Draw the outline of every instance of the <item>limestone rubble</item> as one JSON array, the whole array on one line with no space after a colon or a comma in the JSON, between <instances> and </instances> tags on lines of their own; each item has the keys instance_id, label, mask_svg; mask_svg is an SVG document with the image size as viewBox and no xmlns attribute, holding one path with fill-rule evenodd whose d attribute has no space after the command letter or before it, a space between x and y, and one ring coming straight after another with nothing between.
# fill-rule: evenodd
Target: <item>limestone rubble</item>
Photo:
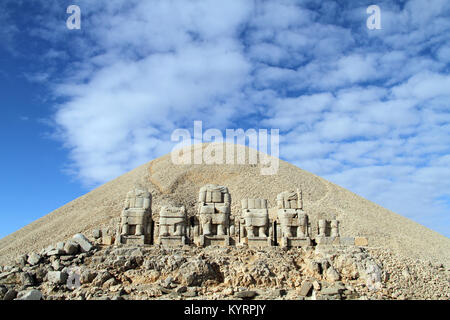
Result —
<instances>
[{"instance_id":1,"label":"limestone rubble","mask_svg":"<svg viewBox=\"0 0 450 320\"><path fill-rule=\"evenodd\" d=\"M337 245L319 245L315 247L298 248L265 247L255 248L244 245L226 247L218 246L199 247L185 246L169 248L158 245L149 246L127 245L101 245L101 239L91 238L92 247L88 252L64 253L60 255L49 255L47 248L41 251L39 262L28 257L36 257L38 252L19 257L14 265L2 266L0 270L0 299L41 299L52 300L75 299L83 300L100 299L252 299L303 299L307 300L326 299L450 299L449 279L450 270L441 265L433 265L428 262L400 257L388 249Z\"/></svg>"}]
</instances>

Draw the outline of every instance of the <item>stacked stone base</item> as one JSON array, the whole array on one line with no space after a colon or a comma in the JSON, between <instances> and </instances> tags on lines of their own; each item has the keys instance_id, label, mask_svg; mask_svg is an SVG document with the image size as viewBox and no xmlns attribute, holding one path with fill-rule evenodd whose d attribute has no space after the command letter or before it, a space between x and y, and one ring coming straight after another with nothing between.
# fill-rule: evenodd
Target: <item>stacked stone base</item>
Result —
<instances>
[{"instance_id":1,"label":"stacked stone base","mask_svg":"<svg viewBox=\"0 0 450 320\"><path fill-rule=\"evenodd\" d=\"M124 244L135 245L139 245L150 244L150 243L145 235L138 236L134 235L125 235L127 236L121 235L119 238L120 243Z\"/></svg>"},{"instance_id":2,"label":"stacked stone base","mask_svg":"<svg viewBox=\"0 0 450 320\"><path fill-rule=\"evenodd\" d=\"M309 237L305 238L293 237L282 237L279 242L282 247L307 247L312 245L311 239Z\"/></svg>"},{"instance_id":3,"label":"stacked stone base","mask_svg":"<svg viewBox=\"0 0 450 320\"><path fill-rule=\"evenodd\" d=\"M269 237L249 237L244 239L246 244L250 247L269 247L274 245L272 239Z\"/></svg>"},{"instance_id":4,"label":"stacked stone base","mask_svg":"<svg viewBox=\"0 0 450 320\"><path fill-rule=\"evenodd\" d=\"M226 235L219 236L219 235L210 236L206 235L202 235L198 237L198 243L197 243L200 247L211 246L229 246L233 244L232 238L230 236Z\"/></svg>"},{"instance_id":5,"label":"stacked stone base","mask_svg":"<svg viewBox=\"0 0 450 320\"><path fill-rule=\"evenodd\" d=\"M174 246L182 246L188 244L187 240L185 236L161 236L159 240L159 244L163 246L173 247Z\"/></svg>"}]
</instances>

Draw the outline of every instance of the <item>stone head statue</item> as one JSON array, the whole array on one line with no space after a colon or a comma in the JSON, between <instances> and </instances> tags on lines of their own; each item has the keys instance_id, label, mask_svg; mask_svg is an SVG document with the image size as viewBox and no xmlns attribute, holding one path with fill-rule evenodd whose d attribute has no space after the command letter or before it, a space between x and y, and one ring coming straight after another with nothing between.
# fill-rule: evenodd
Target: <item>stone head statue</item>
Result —
<instances>
[{"instance_id":1,"label":"stone head statue","mask_svg":"<svg viewBox=\"0 0 450 320\"><path fill-rule=\"evenodd\" d=\"M303 209L302 192L298 188L297 191L285 191L277 195L277 208L280 209Z\"/></svg>"},{"instance_id":2,"label":"stone head statue","mask_svg":"<svg viewBox=\"0 0 450 320\"><path fill-rule=\"evenodd\" d=\"M133 189L128 192L125 200L124 209L129 209L133 208L138 209L146 209L150 208L151 202L151 194L144 188L140 186L135 186Z\"/></svg>"}]
</instances>

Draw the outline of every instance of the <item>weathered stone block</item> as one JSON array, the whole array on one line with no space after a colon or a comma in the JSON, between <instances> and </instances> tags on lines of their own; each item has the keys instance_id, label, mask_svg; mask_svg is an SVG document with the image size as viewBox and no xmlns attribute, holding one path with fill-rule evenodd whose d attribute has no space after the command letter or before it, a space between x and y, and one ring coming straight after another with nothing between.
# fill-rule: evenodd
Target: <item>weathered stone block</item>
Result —
<instances>
[{"instance_id":1,"label":"weathered stone block","mask_svg":"<svg viewBox=\"0 0 450 320\"><path fill-rule=\"evenodd\" d=\"M41 250L39 253L41 256L46 256L48 252L53 251L51 250L55 250L55 247L52 245L49 246Z\"/></svg>"},{"instance_id":2,"label":"weathered stone block","mask_svg":"<svg viewBox=\"0 0 450 320\"><path fill-rule=\"evenodd\" d=\"M68 276L66 272L56 271L49 271L47 274L47 278L49 282L56 284L62 284L66 283L67 279Z\"/></svg>"},{"instance_id":3,"label":"weathered stone block","mask_svg":"<svg viewBox=\"0 0 450 320\"><path fill-rule=\"evenodd\" d=\"M14 300L41 300L43 297L42 293L40 291L36 290L32 289L34 290L19 292L18 297L18 298Z\"/></svg>"},{"instance_id":4,"label":"weathered stone block","mask_svg":"<svg viewBox=\"0 0 450 320\"><path fill-rule=\"evenodd\" d=\"M89 269L85 269L81 272L81 276L80 280L81 284L85 284L90 283L95 279L97 275L95 271Z\"/></svg>"},{"instance_id":5,"label":"weathered stone block","mask_svg":"<svg viewBox=\"0 0 450 320\"><path fill-rule=\"evenodd\" d=\"M249 247L268 247L273 246L273 242L271 238L267 237L266 238L262 237L252 237L245 239L245 244L246 242Z\"/></svg>"},{"instance_id":6,"label":"weathered stone block","mask_svg":"<svg viewBox=\"0 0 450 320\"><path fill-rule=\"evenodd\" d=\"M288 237L284 237L282 238L281 239L281 246L284 247L307 247L312 245L310 238L304 238Z\"/></svg>"},{"instance_id":7,"label":"weathered stone block","mask_svg":"<svg viewBox=\"0 0 450 320\"><path fill-rule=\"evenodd\" d=\"M305 281L300 288L298 292L300 296L308 296L313 286L313 284L309 281Z\"/></svg>"},{"instance_id":8,"label":"weathered stone block","mask_svg":"<svg viewBox=\"0 0 450 320\"><path fill-rule=\"evenodd\" d=\"M41 256L40 255L36 253L33 253L29 255L27 261L31 266L35 265L39 263L41 259Z\"/></svg>"},{"instance_id":9,"label":"weathered stone block","mask_svg":"<svg viewBox=\"0 0 450 320\"><path fill-rule=\"evenodd\" d=\"M74 255L78 253L79 249L79 244L74 241L73 241L70 240L65 243L64 250L67 255Z\"/></svg>"},{"instance_id":10,"label":"weathered stone block","mask_svg":"<svg viewBox=\"0 0 450 320\"><path fill-rule=\"evenodd\" d=\"M61 250L65 249L64 248L65 243L63 242L59 242L57 243L55 248Z\"/></svg>"},{"instance_id":11,"label":"weathered stone block","mask_svg":"<svg viewBox=\"0 0 450 320\"><path fill-rule=\"evenodd\" d=\"M187 244L186 237L184 236L167 236L165 237L160 237L160 244L164 246L176 246L185 245Z\"/></svg>"},{"instance_id":12,"label":"weathered stone block","mask_svg":"<svg viewBox=\"0 0 450 320\"><path fill-rule=\"evenodd\" d=\"M102 244L105 245L113 245L115 241L115 238L112 236L104 235L102 238Z\"/></svg>"},{"instance_id":13,"label":"weathered stone block","mask_svg":"<svg viewBox=\"0 0 450 320\"><path fill-rule=\"evenodd\" d=\"M88 251L92 250L93 246L90 242L83 234L79 233L79 234L74 235L72 239L74 241L80 246L82 252L90 252Z\"/></svg>"},{"instance_id":14,"label":"weathered stone block","mask_svg":"<svg viewBox=\"0 0 450 320\"><path fill-rule=\"evenodd\" d=\"M136 236L126 235L128 236L120 236L120 240L119 242L123 244L136 245L141 245L146 243L146 235Z\"/></svg>"},{"instance_id":15,"label":"weathered stone block","mask_svg":"<svg viewBox=\"0 0 450 320\"><path fill-rule=\"evenodd\" d=\"M56 256L65 254L65 250L61 249L56 249L56 248L52 250L47 252L46 255L50 257L51 256Z\"/></svg>"}]
</instances>

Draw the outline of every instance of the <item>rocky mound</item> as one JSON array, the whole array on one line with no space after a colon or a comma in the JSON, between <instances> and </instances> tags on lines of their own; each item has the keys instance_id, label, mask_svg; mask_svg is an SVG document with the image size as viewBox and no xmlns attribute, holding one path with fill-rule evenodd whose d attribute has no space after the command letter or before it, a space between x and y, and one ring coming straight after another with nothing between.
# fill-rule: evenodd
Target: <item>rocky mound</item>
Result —
<instances>
[{"instance_id":1,"label":"rocky mound","mask_svg":"<svg viewBox=\"0 0 450 320\"><path fill-rule=\"evenodd\" d=\"M85 300L110 299L114 300L167 299L291 299L311 300L380 299L450 299L449 270L440 265L433 265L420 261L399 258L388 249L370 249L354 246L324 246L284 249L277 247L253 249L244 246L236 247L209 247L203 248L187 246L169 249L158 246L116 246L94 245L82 235L46 248L37 253L20 256L13 265L0 267L0 299L9 300L61 300L70 299Z\"/></svg>"}]
</instances>

